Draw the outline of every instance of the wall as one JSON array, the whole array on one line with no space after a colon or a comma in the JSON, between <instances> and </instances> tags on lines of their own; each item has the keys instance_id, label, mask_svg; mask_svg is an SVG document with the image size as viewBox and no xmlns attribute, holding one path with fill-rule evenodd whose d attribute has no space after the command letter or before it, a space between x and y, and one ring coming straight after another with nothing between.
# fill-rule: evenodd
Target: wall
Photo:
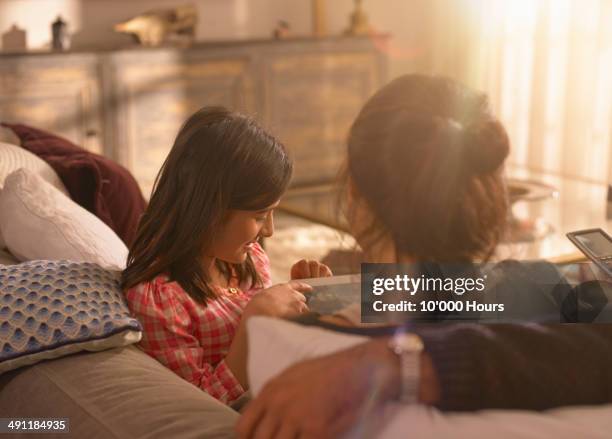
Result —
<instances>
[{"instance_id":1,"label":"wall","mask_svg":"<svg viewBox=\"0 0 612 439\"><path fill-rule=\"evenodd\" d=\"M50 42L50 23L60 14L70 25L74 47L109 46L132 44L132 39L128 36L115 33L111 28L114 24L150 9L170 7L191 2L197 6L199 19L196 36L198 40L221 40L251 38L267 38L278 20L282 19L290 22L294 35L309 35L311 27L311 4L309 0L163 0L0 0L0 33L5 33L14 22L27 31L29 48L38 49L48 47ZM391 33L394 37L393 42L389 49L391 77L410 71L426 69L429 59L427 44L429 37L430 9L428 0L366 0L363 5L375 30ZM327 0L328 31L332 34L340 34L346 28L353 5L353 0Z\"/></svg>"}]
</instances>

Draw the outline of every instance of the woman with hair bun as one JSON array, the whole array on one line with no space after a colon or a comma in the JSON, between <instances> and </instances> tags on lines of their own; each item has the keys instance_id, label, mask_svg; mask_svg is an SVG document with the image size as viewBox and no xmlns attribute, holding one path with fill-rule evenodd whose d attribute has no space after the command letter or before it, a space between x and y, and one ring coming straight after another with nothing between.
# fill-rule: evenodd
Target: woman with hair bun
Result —
<instances>
[{"instance_id":1,"label":"woman with hair bun","mask_svg":"<svg viewBox=\"0 0 612 439\"><path fill-rule=\"evenodd\" d=\"M504 231L508 208L502 165L509 153L509 140L504 128L490 113L485 96L445 78L411 75L398 78L376 93L365 105L352 125L348 141L348 164L343 180L347 189L347 215L353 233L371 261L382 262L376 252L380 244L393 245L399 263L406 258L442 262L463 262L487 259L491 256Z\"/></svg>"},{"instance_id":2,"label":"woman with hair bun","mask_svg":"<svg viewBox=\"0 0 612 439\"><path fill-rule=\"evenodd\" d=\"M431 405L443 410L475 410L487 408L517 408L539 410L566 405L599 404L612 401L612 325L508 324L487 325L460 323L438 325L411 325L401 334L380 336L342 352L300 362L270 381L246 409L236 428L241 437L339 437L357 424L366 411L373 414L385 402L394 400ZM509 153L509 140L503 125L491 114L486 96L446 78L407 74L391 82L369 99L353 123L349 134L344 199L350 229L364 252L366 261L381 263L468 263L488 261L505 232L509 201L503 177L503 164ZM498 265L510 282L531 293L518 264L504 261Z\"/></svg>"}]
</instances>

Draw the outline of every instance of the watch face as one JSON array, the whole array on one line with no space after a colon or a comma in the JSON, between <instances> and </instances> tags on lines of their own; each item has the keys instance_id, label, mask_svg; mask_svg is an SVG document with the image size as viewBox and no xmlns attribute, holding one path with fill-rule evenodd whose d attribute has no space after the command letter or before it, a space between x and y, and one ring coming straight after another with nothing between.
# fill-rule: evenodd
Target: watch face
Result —
<instances>
[{"instance_id":1,"label":"watch face","mask_svg":"<svg viewBox=\"0 0 612 439\"><path fill-rule=\"evenodd\" d=\"M395 352L399 353L406 352L419 352L423 350L423 344L421 338L414 334L402 333L394 336L391 343L393 348Z\"/></svg>"}]
</instances>

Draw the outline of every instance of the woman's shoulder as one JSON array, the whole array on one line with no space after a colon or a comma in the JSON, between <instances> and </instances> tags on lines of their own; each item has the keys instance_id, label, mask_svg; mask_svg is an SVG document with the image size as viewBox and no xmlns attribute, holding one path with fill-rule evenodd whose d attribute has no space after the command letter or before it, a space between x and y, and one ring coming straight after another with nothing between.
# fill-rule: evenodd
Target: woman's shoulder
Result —
<instances>
[{"instance_id":1,"label":"woman's shoulder","mask_svg":"<svg viewBox=\"0 0 612 439\"><path fill-rule=\"evenodd\" d=\"M500 276L509 280L538 283L549 283L562 281L564 278L556 265L545 260L525 260L521 261L514 259L505 259L490 265L493 272L497 272Z\"/></svg>"},{"instance_id":2,"label":"woman's shoulder","mask_svg":"<svg viewBox=\"0 0 612 439\"><path fill-rule=\"evenodd\" d=\"M544 260L521 260L507 259L491 264L487 264L484 268L484 273L488 276L486 281L487 285L497 288L499 290L511 291L515 294L527 294L536 291L558 294L559 288L569 289L570 285L564 275L555 264Z\"/></svg>"},{"instance_id":3,"label":"woman's shoulder","mask_svg":"<svg viewBox=\"0 0 612 439\"><path fill-rule=\"evenodd\" d=\"M558 316L561 310L559 307L573 288L563 274L554 264L544 260L530 260L526 261L504 260L495 264L486 282L489 287L487 295L496 294L496 298L506 304L506 315L513 313L513 317L528 320L541 319L548 315Z\"/></svg>"}]
</instances>

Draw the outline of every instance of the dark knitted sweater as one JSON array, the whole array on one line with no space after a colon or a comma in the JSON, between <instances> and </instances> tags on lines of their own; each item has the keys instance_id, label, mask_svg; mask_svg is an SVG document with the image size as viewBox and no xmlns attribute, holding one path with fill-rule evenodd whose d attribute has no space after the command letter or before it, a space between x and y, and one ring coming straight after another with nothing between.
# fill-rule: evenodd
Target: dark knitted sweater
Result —
<instances>
[{"instance_id":1,"label":"dark knitted sweater","mask_svg":"<svg viewBox=\"0 0 612 439\"><path fill-rule=\"evenodd\" d=\"M424 339L425 348L432 358L441 391L439 407L444 410L474 410L488 408L544 409L567 405L599 404L612 402L612 324L558 324L552 325L530 324L458 324L447 326L417 330Z\"/></svg>"}]
</instances>

